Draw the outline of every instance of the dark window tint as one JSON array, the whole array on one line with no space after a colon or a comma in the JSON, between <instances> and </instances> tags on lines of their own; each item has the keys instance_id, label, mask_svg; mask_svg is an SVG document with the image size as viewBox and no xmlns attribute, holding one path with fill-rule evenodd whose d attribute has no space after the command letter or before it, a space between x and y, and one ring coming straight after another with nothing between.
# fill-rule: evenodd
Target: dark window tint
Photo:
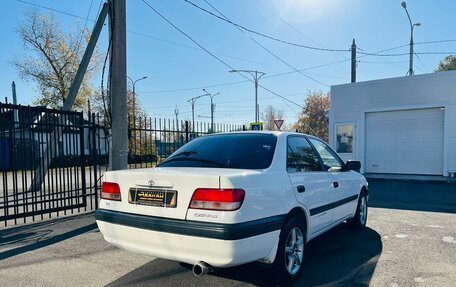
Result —
<instances>
[{"instance_id":1,"label":"dark window tint","mask_svg":"<svg viewBox=\"0 0 456 287\"><path fill-rule=\"evenodd\" d=\"M229 134L208 136L195 139L185 145L179 149L158 166L163 167L206 167L223 168L246 169L264 169L269 167L272 161L277 140L276 136L268 134Z\"/></svg>"},{"instance_id":2,"label":"dark window tint","mask_svg":"<svg viewBox=\"0 0 456 287\"><path fill-rule=\"evenodd\" d=\"M287 165L287 171L290 172L318 171L322 170L318 157L313 149L307 140L303 137L289 137L288 140Z\"/></svg>"},{"instance_id":3,"label":"dark window tint","mask_svg":"<svg viewBox=\"0 0 456 287\"><path fill-rule=\"evenodd\" d=\"M341 169L343 164L342 163L340 159L337 155L328 145L323 142L319 140L314 139L310 139L311 143L312 143L319 154L321 158L325 168L328 171L336 171Z\"/></svg>"}]
</instances>

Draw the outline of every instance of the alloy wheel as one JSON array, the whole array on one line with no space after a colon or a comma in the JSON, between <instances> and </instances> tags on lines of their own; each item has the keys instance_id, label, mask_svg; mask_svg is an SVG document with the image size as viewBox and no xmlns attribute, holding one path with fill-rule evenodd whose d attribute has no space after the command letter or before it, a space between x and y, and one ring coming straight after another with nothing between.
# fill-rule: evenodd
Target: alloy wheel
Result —
<instances>
[{"instance_id":1,"label":"alloy wheel","mask_svg":"<svg viewBox=\"0 0 456 287\"><path fill-rule=\"evenodd\" d=\"M367 217L367 201L365 196L364 195L361 199L360 205L359 208L359 213L360 211L359 217L361 225L364 225L366 221Z\"/></svg>"},{"instance_id":2,"label":"alloy wheel","mask_svg":"<svg viewBox=\"0 0 456 287\"><path fill-rule=\"evenodd\" d=\"M290 275L295 275L299 271L303 261L304 251L304 238L303 233L299 227L294 227L289 233L286 241L285 250L285 265L287 270Z\"/></svg>"}]
</instances>

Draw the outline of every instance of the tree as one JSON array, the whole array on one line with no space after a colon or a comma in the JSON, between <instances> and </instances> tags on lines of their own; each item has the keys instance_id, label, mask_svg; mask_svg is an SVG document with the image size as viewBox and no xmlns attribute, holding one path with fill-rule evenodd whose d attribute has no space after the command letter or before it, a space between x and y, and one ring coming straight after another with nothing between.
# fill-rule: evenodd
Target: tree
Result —
<instances>
[{"instance_id":1,"label":"tree","mask_svg":"<svg viewBox=\"0 0 456 287\"><path fill-rule=\"evenodd\" d=\"M90 39L90 35L87 29L77 29L77 31L71 30L67 33L62 32L59 22L53 14L47 15L40 14L36 10L32 10L26 13L24 21L18 26L17 31L21 40L24 45L24 54L16 55L12 62L19 72L21 78L29 81L33 81L36 85L39 95L34 101L35 104L44 105L55 108L59 108L63 106L85 50L86 45ZM99 59L98 50L96 50L92 58L73 106L74 109L79 109L86 110L87 106L87 99L94 96L90 81L99 63Z\"/></svg>"},{"instance_id":2,"label":"tree","mask_svg":"<svg viewBox=\"0 0 456 287\"><path fill-rule=\"evenodd\" d=\"M445 71L456 70L456 55L451 55L446 57L442 60L441 60L438 66L435 71L436 72L441 72Z\"/></svg>"},{"instance_id":3,"label":"tree","mask_svg":"<svg viewBox=\"0 0 456 287\"><path fill-rule=\"evenodd\" d=\"M326 141L328 140L328 125L327 112L330 107L330 93L323 93L322 91L316 92L309 92L304 103L304 107L299 117L297 122L294 126L295 129L301 132L308 133L316 136Z\"/></svg>"},{"instance_id":4,"label":"tree","mask_svg":"<svg viewBox=\"0 0 456 287\"><path fill-rule=\"evenodd\" d=\"M277 126L275 125L274 120L277 120L284 119L284 113L282 110L275 108L271 105L270 105L265 108L264 113L262 113L262 117L263 125L264 130L278 130Z\"/></svg>"}]
</instances>

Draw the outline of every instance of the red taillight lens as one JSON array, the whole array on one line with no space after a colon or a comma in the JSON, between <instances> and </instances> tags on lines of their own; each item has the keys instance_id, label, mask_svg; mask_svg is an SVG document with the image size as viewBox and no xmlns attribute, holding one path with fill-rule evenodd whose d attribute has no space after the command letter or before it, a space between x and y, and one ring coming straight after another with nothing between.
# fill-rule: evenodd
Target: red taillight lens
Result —
<instances>
[{"instance_id":1,"label":"red taillight lens","mask_svg":"<svg viewBox=\"0 0 456 287\"><path fill-rule=\"evenodd\" d=\"M107 182L103 182L102 185L101 198L104 199L108 200L121 201L121 197L120 188L118 184L117 183Z\"/></svg>"},{"instance_id":2,"label":"red taillight lens","mask_svg":"<svg viewBox=\"0 0 456 287\"><path fill-rule=\"evenodd\" d=\"M196 209L218 210L225 211L231 211L236 210L240 208L243 202L245 195L245 191L241 189L208 189L203 188L195 190L190 203L189 208Z\"/></svg>"}]
</instances>

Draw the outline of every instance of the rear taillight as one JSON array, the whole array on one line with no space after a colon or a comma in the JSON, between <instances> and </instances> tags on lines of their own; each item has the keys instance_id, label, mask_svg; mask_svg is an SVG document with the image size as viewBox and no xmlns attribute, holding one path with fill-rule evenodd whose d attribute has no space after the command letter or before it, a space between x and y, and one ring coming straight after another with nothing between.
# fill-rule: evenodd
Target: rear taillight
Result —
<instances>
[{"instance_id":1,"label":"rear taillight","mask_svg":"<svg viewBox=\"0 0 456 287\"><path fill-rule=\"evenodd\" d=\"M118 184L117 183L107 182L103 182L102 185L101 198L104 199L108 200L121 201L121 197L120 188Z\"/></svg>"},{"instance_id":2,"label":"rear taillight","mask_svg":"<svg viewBox=\"0 0 456 287\"><path fill-rule=\"evenodd\" d=\"M243 202L245 195L245 191L241 189L210 189L203 188L199 189L196 189L193 195L190 203L189 208L196 209L216 210L225 211L231 211L236 210L240 208Z\"/></svg>"}]
</instances>

